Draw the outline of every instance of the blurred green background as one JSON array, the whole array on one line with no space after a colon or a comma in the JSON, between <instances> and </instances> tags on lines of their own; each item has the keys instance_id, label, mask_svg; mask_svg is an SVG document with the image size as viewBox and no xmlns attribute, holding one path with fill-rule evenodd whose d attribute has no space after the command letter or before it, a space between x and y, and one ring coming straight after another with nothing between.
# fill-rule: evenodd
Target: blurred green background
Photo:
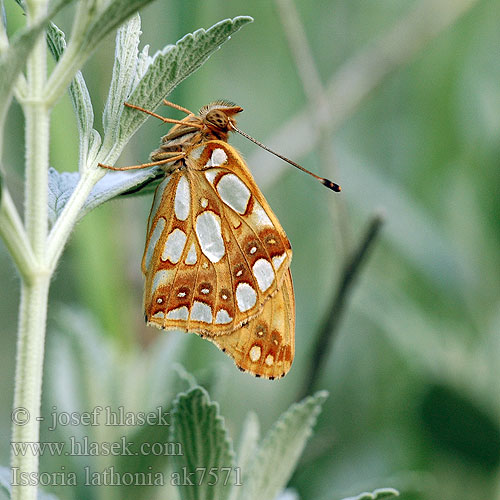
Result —
<instances>
[{"instance_id":1,"label":"blurred green background","mask_svg":"<svg viewBox=\"0 0 500 500\"><path fill-rule=\"evenodd\" d=\"M384 486L399 488L404 499L500 499L500 261L499 175L500 137L500 1L328 0L296 3L297 13L308 42L309 57L299 57L314 91L311 104L287 38L282 13L290 3L273 1L157 0L142 11L142 44L151 44L150 54L190 32L240 14L255 18L168 98L194 111L210 101L223 98L234 101L246 110L239 118L240 128L309 168L338 182L344 190L338 196L238 136L231 140L248 161L266 197L289 236L294 252L292 267L296 297L296 361L284 380L270 383L239 372L230 360L205 340L177 332L166 333L143 326L141 260L151 196L119 199L100 207L78 224L52 284L49 312L47 377L79 366L55 366L62 315L68 308L83 311L115 353L114 364L133 363L136 373L161 342L182 343L178 360L208 388L235 439L249 410L257 412L264 430L297 398L307 376L315 338L332 299L346 257L358 244L372 214L383 212L386 223L355 286L316 389L331 391L314 435L291 482L303 499L333 499ZM4 246L0 245L0 310L3 345L0 354L0 440L9 442L19 282ZM60 171L75 171L78 157L78 136L69 96L59 103L52 117L51 164ZM6 181L20 207L23 193L23 118L16 104L9 113L4 164ZM110 35L83 69L93 101L98 129L111 75L115 38ZM150 118L130 143L118 164L125 165L145 162L167 128ZM10 33L24 22L16 4L6 1ZM314 70L325 88L342 81L341 92L319 95ZM44 405L48 410L57 398L52 383L45 384ZM71 10L61 13L56 22L69 33ZM143 389L154 391L160 375L152 372ZM7 465L10 449L2 444L0 462ZM399 61L390 58L393 51L401 49ZM326 119L317 114L318 106L326 111ZM360 90L361 100L349 100Z\"/></svg>"}]
</instances>

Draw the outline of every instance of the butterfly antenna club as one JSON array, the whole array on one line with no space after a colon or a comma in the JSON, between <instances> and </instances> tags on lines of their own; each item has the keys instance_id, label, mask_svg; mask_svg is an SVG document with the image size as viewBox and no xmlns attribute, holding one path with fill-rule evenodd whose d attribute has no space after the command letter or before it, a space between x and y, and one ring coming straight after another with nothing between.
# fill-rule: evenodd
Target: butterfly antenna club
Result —
<instances>
[{"instance_id":1,"label":"butterfly antenna club","mask_svg":"<svg viewBox=\"0 0 500 500\"><path fill-rule=\"evenodd\" d=\"M232 130L238 133L256 144L265 150L278 157L284 161L308 174L315 178L325 186L330 189L336 192L341 192L341 187L337 184L330 180L319 176L308 170L297 163L282 155L272 150L268 147L248 134L237 128L236 126L232 125Z\"/></svg>"}]
</instances>

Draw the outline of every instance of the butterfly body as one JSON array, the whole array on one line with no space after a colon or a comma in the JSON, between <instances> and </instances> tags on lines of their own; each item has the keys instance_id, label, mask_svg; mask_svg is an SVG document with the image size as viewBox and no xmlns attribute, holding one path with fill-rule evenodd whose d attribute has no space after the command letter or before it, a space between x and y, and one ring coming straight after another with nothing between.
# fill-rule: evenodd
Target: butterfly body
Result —
<instances>
[{"instance_id":1,"label":"butterfly body","mask_svg":"<svg viewBox=\"0 0 500 500\"><path fill-rule=\"evenodd\" d=\"M234 124L234 115L243 109L231 103L219 101L201 109L199 116L191 114L175 126L163 137L161 147L151 155L152 161L165 161L166 176L156 190L149 220L142 268L145 278L144 308L147 323L163 329L177 329L197 333L211 341L233 358L239 369L272 379L283 376L290 369L294 352L294 302L292 282L289 268L292 254L288 238L260 191L240 154L227 143L228 134Z\"/></svg>"}]
</instances>

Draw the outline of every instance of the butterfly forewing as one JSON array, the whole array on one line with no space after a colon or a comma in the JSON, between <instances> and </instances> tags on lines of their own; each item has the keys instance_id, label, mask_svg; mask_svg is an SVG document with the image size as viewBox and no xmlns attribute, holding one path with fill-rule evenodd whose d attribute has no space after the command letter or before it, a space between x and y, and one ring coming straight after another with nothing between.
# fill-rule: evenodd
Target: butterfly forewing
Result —
<instances>
[{"instance_id":1,"label":"butterfly forewing","mask_svg":"<svg viewBox=\"0 0 500 500\"><path fill-rule=\"evenodd\" d=\"M148 235L143 261L143 271L146 276L144 304L147 322L162 328L194 331L208 336L227 335L254 318L261 315L268 301L274 302L274 310L286 300L280 290L288 272L291 256L289 241L238 153L224 141L209 141L188 151L185 159L186 167L175 171L161 183L156 192L148 226ZM270 316L278 317L276 312Z\"/></svg>"}]
</instances>

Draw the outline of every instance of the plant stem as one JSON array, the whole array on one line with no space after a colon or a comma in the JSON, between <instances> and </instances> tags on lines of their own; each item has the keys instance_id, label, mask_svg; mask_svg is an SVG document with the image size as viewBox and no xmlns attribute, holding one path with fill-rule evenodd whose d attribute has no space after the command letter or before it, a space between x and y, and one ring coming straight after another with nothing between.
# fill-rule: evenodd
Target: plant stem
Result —
<instances>
[{"instance_id":1,"label":"plant stem","mask_svg":"<svg viewBox=\"0 0 500 500\"><path fill-rule=\"evenodd\" d=\"M29 419L25 425L16 425L13 417L12 436L12 442L39 442L39 423L37 419L40 415L45 334L45 325L50 278L49 274L40 274L29 284L22 282L17 350L15 387L14 398L14 409L22 408L28 411ZM11 464L13 471L19 471L31 473L38 473L38 454L33 454L30 450L23 454L12 453ZM35 485L14 485L12 487L12 500L36 500L37 489Z\"/></svg>"},{"instance_id":2,"label":"plant stem","mask_svg":"<svg viewBox=\"0 0 500 500\"><path fill-rule=\"evenodd\" d=\"M12 442L39 442L39 422L41 399L47 304L51 275L46 265L46 253L48 229L48 181L50 113L44 97L44 91L47 75L45 36L41 35L27 61L26 98L22 103L25 116L26 156L25 221L27 237L31 245L33 261L28 278L23 277L21 287L14 399L14 408L23 408L28 412L29 418L24 425L16 424L13 417ZM14 471L38 475L39 456L30 450L23 454L17 454L12 451L11 462ZM46 14L48 5L47 0L27 1L27 21L30 26ZM37 495L37 485L13 483L12 488L12 500L35 500Z\"/></svg>"},{"instance_id":3,"label":"plant stem","mask_svg":"<svg viewBox=\"0 0 500 500\"><path fill-rule=\"evenodd\" d=\"M38 80L40 75L34 76L28 80L30 87L30 97L24 105L24 109L26 120L26 180L25 203L25 220L26 228L34 252L40 263L44 262L48 229L48 186L49 120L49 114L42 97L38 92ZM39 52L36 46L33 57Z\"/></svg>"},{"instance_id":4,"label":"plant stem","mask_svg":"<svg viewBox=\"0 0 500 500\"><path fill-rule=\"evenodd\" d=\"M2 194L2 199L0 205L0 235L3 239L24 281L29 283L34 272L35 258L32 251L30 243L21 220L8 189L4 186Z\"/></svg>"},{"instance_id":5,"label":"plant stem","mask_svg":"<svg viewBox=\"0 0 500 500\"><path fill-rule=\"evenodd\" d=\"M82 49L82 45L85 41L85 34L96 14L98 7L98 3L94 0L78 2L70 40L58 64L48 79L46 87L46 102L52 107L63 94L65 90L73 79L78 68L80 68L88 55L86 51Z\"/></svg>"}]
</instances>

